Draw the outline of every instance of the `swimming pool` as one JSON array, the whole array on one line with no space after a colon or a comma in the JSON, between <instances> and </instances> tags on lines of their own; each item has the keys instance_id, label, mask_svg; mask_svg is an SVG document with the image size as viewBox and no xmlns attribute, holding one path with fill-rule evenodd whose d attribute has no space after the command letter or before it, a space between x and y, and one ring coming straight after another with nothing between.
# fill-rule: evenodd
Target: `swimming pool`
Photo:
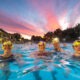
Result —
<instances>
[{"instance_id":1,"label":"swimming pool","mask_svg":"<svg viewBox=\"0 0 80 80\"><path fill-rule=\"evenodd\" d=\"M38 50L37 45L38 44L29 44L25 43L27 44L15 44L13 50L11 51L15 54L19 54L19 53L23 55L23 56L20 60L19 59L20 63L14 62L16 61L12 62L0 63L0 80L73 80L77 79L75 80L80 80L80 62L76 60L68 59L66 60L65 64L62 63L58 61L58 57L53 59L53 62L49 63L48 62L46 67L44 63L44 62L40 60L39 60L37 64L35 66L35 60L29 57L29 54L37 50ZM72 50L71 44L67 44L67 47L63 47L67 52L67 50L73 53L73 48ZM46 50L49 51L51 51L53 48L54 47L50 44L47 44ZM3 51L1 48L1 44L0 46L0 54L4 52ZM70 53L67 54L70 55ZM67 58L69 57L68 55ZM62 47L62 44L61 45Z\"/></svg>"}]
</instances>

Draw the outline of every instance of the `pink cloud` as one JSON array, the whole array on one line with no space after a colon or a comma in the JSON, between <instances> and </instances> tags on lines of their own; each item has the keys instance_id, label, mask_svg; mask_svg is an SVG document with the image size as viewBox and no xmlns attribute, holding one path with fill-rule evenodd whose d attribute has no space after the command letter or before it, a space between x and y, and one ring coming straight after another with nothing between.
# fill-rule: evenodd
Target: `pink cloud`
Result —
<instances>
[{"instance_id":1,"label":"pink cloud","mask_svg":"<svg viewBox=\"0 0 80 80\"><path fill-rule=\"evenodd\" d=\"M4 28L2 29L7 30L9 31L21 33L27 35L31 35L29 36L34 35L41 35L42 37L43 33L41 32L39 32L41 31L34 26L26 22L20 21L18 19L14 19L9 17L6 16L8 15L0 14L0 28Z\"/></svg>"}]
</instances>

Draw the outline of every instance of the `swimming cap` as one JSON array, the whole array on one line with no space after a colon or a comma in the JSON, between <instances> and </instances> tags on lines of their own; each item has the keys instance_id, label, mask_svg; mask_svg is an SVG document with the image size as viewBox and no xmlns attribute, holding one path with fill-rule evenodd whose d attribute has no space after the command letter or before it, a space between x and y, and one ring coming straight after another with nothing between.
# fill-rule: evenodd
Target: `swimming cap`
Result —
<instances>
[{"instance_id":1,"label":"swimming cap","mask_svg":"<svg viewBox=\"0 0 80 80\"><path fill-rule=\"evenodd\" d=\"M59 38L55 37L57 38L53 38L52 40L52 44L53 43L59 42Z\"/></svg>"},{"instance_id":2,"label":"swimming cap","mask_svg":"<svg viewBox=\"0 0 80 80\"><path fill-rule=\"evenodd\" d=\"M46 46L46 43L44 41L40 41L38 44L38 45L42 45Z\"/></svg>"},{"instance_id":3,"label":"swimming cap","mask_svg":"<svg viewBox=\"0 0 80 80\"><path fill-rule=\"evenodd\" d=\"M13 47L13 45L11 41L5 41L2 46L3 51L4 50L4 46L7 45L11 46L11 50Z\"/></svg>"},{"instance_id":4,"label":"swimming cap","mask_svg":"<svg viewBox=\"0 0 80 80\"><path fill-rule=\"evenodd\" d=\"M77 40L73 42L73 46L77 46L80 45L80 40Z\"/></svg>"}]
</instances>

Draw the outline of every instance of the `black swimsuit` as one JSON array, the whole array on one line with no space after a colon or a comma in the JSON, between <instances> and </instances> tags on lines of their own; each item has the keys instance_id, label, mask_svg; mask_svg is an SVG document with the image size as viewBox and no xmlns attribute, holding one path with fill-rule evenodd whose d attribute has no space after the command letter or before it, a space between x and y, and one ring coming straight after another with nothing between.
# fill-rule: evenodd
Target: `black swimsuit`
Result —
<instances>
[{"instance_id":1,"label":"black swimsuit","mask_svg":"<svg viewBox=\"0 0 80 80\"><path fill-rule=\"evenodd\" d=\"M0 56L0 62L13 62L15 60L14 55L9 56L11 57L5 58L2 56Z\"/></svg>"},{"instance_id":2,"label":"black swimsuit","mask_svg":"<svg viewBox=\"0 0 80 80\"><path fill-rule=\"evenodd\" d=\"M80 56L77 56L73 55L72 58L75 59L80 60Z\"/></svg>"},{"instance_id":3,"label":"black swimsuit","mask_svg":"<svg viewBox=\"0 0 80 80\"><path fill-rule=\"evenodd\" d=\"M38 56L48 56L49 54L45 52L41 52L43 53L39 53Z\"/></svg>"}]
</instances>

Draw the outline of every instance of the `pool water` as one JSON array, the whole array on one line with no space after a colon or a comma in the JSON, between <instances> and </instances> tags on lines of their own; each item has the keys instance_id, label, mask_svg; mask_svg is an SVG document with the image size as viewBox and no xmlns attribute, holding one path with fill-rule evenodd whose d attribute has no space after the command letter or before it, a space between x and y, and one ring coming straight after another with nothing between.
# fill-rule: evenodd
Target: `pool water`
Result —
<instances>
[{"instance_id":1,"label":"pool water","mask_svg":"<svg viewBox=\"0 0 80 80\"><path fill-rule=\"evenodd\" d=\"M13 50L11 51L15 54L21 54L23 55L22 58L16 60L18 61L10 62L1 62L0 65L0 80L80 80L80 62L78 60L74 60L70 58L73 52L72 44L67 44L67 47L63 47L62 43L61 46L64 50L66 50L67 51L67 55L66 56L62 55L63 56L61 59L59 54L54 56L52 60L52 62L46 62L46 63L42 60L36 60L29 57L29 54L38 50L37 45L38 44L29 44L25 43L27 44L15 44ZM53 46L50 44L45 45L47 46L46 49L47 51L51 51L53 50ZM0 54L4 53L3 52L3 50L1 48L1 43L0 46ZM64 60L66 61L63 61Z\"/></svg>"}]
</instances>

